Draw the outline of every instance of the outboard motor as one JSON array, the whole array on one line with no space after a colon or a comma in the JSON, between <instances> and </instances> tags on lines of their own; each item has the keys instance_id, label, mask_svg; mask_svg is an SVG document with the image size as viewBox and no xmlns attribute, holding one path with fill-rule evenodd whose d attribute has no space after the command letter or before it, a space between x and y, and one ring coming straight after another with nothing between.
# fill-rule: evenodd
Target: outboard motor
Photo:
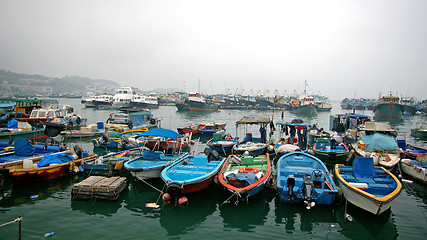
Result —
<instances>
[{"instance_id":1,"label":"outboard motor","mask_svg":"<svg viewBox=\"0 0 427 240\"><path fill-rule=\"evenodd\" d=\"M81 146L77 144L73 146L73 149L75 153L78 157L78 158L82 158L83 150Z\"/></svg>"},{"instance_id":2,"label":"outboard motor","mask_svg":"<svg viewBox=\"0 0 427 240\"><path fill-rule=\"evenodd\" d=\"M288 196L289 200L292 200L293 198L293 189L295 185L295 180L294 175L289 175L287 181L288 192Z\"/></svg>"},{"instance_id":3,"label":"outboard motor","mask_svg":"<svg viewBox=\"0 0 427 240\"><path fill-rule=\"evenodd\" d=\"M306 204L306 208L309 209L315 205L315 204L312 200L312 193L314 186L312 176L309 174L305 174L304 178L303 187L302 191L303 193L304 204Z\"/></svg>"}]
</instances>

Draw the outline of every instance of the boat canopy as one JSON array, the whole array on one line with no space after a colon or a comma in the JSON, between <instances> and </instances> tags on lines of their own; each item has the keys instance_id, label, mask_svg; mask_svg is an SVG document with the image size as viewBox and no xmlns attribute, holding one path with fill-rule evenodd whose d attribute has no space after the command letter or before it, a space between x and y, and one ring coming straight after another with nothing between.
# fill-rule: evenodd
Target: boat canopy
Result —
<instances>
[{"instance_id":1,"label":"boat canopy","mask_svg":"<svg viewBox=\"0 0 427 240\"><path fill-rule=\"evenodd\" d=\"M252 115L245 115L238 121L236 121L236 125L243 124L260 124L264 123L266 124L270 122L270 118L267 116L260 114L254 114Z\"/></svg>"},{"instance_id":2,"label":"boat canopy","mask_svg":"<svg viewBox=\"0 0 427 240\"><path fill-rule=\"evenodd\" d=\"M137 136L137 137L146 136L157 136L161 137L170 138L174 140L179 137L182 138L182 135L172 130L168 129L157 128L155 129L149 130L144 132Z\"/></svg>"},{"instance_id":3,"label":"boat canopy","mask_svg":"<svg viewBox=\"0 0 427 240\"><path fill-rule=\"evenodd\" d=\"M282 122L277 122L276 125L290 126L294 126L297 127L295 126L304 127L308 127L311 125L308 123L298 123Z\"/></svg>"}]
</instances>

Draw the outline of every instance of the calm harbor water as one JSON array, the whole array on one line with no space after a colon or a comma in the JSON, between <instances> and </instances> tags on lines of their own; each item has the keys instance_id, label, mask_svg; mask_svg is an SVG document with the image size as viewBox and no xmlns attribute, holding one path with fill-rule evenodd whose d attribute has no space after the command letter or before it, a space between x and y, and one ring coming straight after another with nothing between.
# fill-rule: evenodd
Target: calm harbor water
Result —
<instances>
[{"instance_id":1,"label":"calm harbor water","mask_svg":"<svg viewBox=\"0 0 427 240\"><path fill-rule=\"evenodd\" d=\"M111 202L95 201L71 201L71 191L73 184L83 180L86 176L82 174L68 176L59 179L26 186L15 186L7 185L5 190L0 193L0 224L13 220L19 216L23 216L22 229L23 239L43 239L46 232L55 232L53 238L62 239L198 239L246 239L250 238L271 239L293 238L298 239L424 239L427 234L427 187L416 182L406 185L398 198L394 201L390 210L380 216L374 217L351 205L345 206L345 200L339 198L332 207L315 207L308 212L303 206L280 204L274 190L266 189L247 202L240 202L237 206L233 203L223 203L230 195L218 185L212 184L207 190L188 195L189 206L162 206L158 209L145 208L145 204L158 201L159 192L127 175L131 188L122 194L118 201ZM258 112L250 110L221 110L215 113L193 113L177 112L174 106L163 106L152 111L154 116L163 118L162 127L173 129L194 123L217 122L227 122L227 132L236 135L235 122L244 115ZM407 141L418 145L427 146L427 142L411 137L409 129L427 120L425 116L405 116L403 120L392 124ZM88 118L88 123L105 122L109 114L109 110L84 109L79 99L59 99L59 102L72 105L78 113ZM301 117L305 122L314 123L325 129L329 129L329 114L342 113L338 103L334 103L333 112L319 113L312 118ZM0 228L0 239L16 239L18 235L18 224L16 223ZM93 152L93 147L89 140L78 140L69 144L70 148L76 143L81 144L86 151ZM262 113L273 117L274 122L281 119L282 111L263 111ZM191 152L201 152L205 147L203 143L191 146ZM164 184L160 179L149 183L161 190ZM289 121L297 117L285 111L284 120ZM352 222L346 220L344 216L346 212L354 218ZM254 126L247 129L258 135L258 128ZM238 135L243 137L245 130L239 128ZM371 110L360 113L372 116ZM277 130L274 136L277 141L279 136Z\"/></svg>"}]
</instances>

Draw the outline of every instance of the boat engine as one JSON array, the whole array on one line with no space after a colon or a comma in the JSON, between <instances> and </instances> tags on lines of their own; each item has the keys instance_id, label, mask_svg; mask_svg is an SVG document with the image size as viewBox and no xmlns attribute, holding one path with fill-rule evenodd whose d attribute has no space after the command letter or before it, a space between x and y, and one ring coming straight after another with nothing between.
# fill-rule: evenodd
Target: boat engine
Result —
<instances>
[{"instance_id":1,"label":"boat engine","mask_svg":"<svg viewBox=\"0 0 427 240\"><path fill-rule=\"evenodd\" d=\"M302 192L303 192L304 205L305 204L307 209L309 209L315 205L314 201L312 201L312 193L314 186L313 182L312 175L308 174L305 174L304 179Z\"/></svg>"},{"instance_id":2,"label":"boat engine","mask_svg":"<svg viewBox=\"0 0 427 240\"><path fill-rule=\"evenodd\" d=\"M294 175L289 175L287 181L288 192L288 196L289 200L292 200L293 198L293 188L295 185L295 180Z\"/></svg>"}]
</instances>

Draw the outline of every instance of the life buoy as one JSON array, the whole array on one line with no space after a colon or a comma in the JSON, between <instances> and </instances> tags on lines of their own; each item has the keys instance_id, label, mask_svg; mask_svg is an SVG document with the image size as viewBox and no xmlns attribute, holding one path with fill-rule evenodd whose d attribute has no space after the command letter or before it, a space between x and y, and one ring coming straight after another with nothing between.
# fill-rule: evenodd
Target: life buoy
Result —
<instances>
[{"instance_id":1,"label":"life buoy","mask_svg":"<svg viewBox=\"0 0 427 240\"><path fill-rule=\"evenodd\" d=\"M238 171L238 173L245 173L254 172L255 174L259 172L260 170L258 168L250 167L243 167L245 168L240 168Z\"/></svg>"}]
</instances>

